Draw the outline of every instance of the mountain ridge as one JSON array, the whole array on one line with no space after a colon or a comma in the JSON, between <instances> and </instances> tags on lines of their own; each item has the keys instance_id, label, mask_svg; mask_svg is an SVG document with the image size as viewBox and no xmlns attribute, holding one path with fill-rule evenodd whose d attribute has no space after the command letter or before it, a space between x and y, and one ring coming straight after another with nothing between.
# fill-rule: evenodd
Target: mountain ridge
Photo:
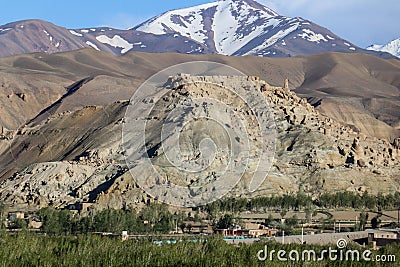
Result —
<instances>
[{"instance_id":1,"label":"mountain ridge","mask_svg":"<svg viewBox=\"0 0 400 267\"><path fill-rule=\"evenodd\" d=\"M190 7L168 11L150 19L128 30L121 30L109 27L98 27L75 29L67 29L42 20L26 20L9 23L0 27L0 57L39 52L52 53L65 52L87 47L120 56L128 52L137 52L160 53L173 52L185 54L218 54L234 56L288 57L307 54L317 54L326 52L363 53L385 58L395 58L391 54L379 51L365 50L338 36L327 29L308 20L298 17L293 18L281 16L271 9L253 0L223 0Z\"/></svg>"},{"instance_id":2,"label":"mountain ridge","mask_svg":"<svg viewBox=\"0 0 400 267\"><path fill-rule=\"evenodd\" d=\"M215 53L226 55L248 55L288 57L304 54L313 54L321 52L358 52L369 53L369 52L341 38L330 31L308 20L298 17L293 18L282 16L255 1L233 0L222 0L214 2L183 9L172 10L150 19L132 29L160 35L168 33L172 33L191 38L207 46ZM254 3L257 3L258 10L254 8ZM263 9L258 6L263 6Z\"/></svg>"}]
</instances>

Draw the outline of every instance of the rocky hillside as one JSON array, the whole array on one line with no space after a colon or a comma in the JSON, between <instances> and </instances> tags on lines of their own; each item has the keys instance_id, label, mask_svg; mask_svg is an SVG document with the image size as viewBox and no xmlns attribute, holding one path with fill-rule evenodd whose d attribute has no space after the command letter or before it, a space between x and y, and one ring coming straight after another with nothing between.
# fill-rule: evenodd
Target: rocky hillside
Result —
<instances>
[{"instance_id":1,"label":"rocky hillside","mask_svg":"<svg viewBox=\"0 0 400 267\"><path fill-rule=\"evenodd\" d=\"M210 98L224 86L239 86L262 93L268 102L274 117L277 135L275 156L269 175L257 190L252 193L248 192L249 176L245 174L230 194L234 196L250 196L291 193L302 190L313 195L322 192L344 190L358 192L385 193L399 191L399 141L392 145L388 142L357 133L350 128L322 115L303 99L295 95L287 86L281 87L273 86L255 77L211 77L179 76L169 80L171 96L163 98L164 105L174 105L192 96ZM3 178L10 176L1 185L0 195L2 199L14 205L38 207L48 205L62 207L79 202L90 202L97 208L113 207L118 208L134 206L151 198L137 186L137 179L131 176L124 159L125 146L121 145L121 131L125 122L124 115L129 102L119 101L109 105L85 107L72 112L66 112L53 115L34 125L29 125L3 138L0 142L1 154L1 161L4 165ZM172 182L177 182L176 170L165 164L165 154L155 142L148 142L148 148L151 153L154 166L167 174ZM155 109L147 129L157 139L157 134L167 111L163 109ZM226 155L219 155L216 165L209 165L215 169L212 179L219 179L219 170L227 159ZM196 135L186 135L184 141L188 147L198 145L199 141ZM200 137L211 128L207 124L193 129L201 132ZM200 183L201 180L184 179L180 181L189 186ZM222 136L217 143L224 147L228 147ZM212 138L222 134L213 130L208 137ZM251 113L239 109L240 113L251 117ZM256 143L258 135L251 135Z\"/></svg>"}]
</instances>

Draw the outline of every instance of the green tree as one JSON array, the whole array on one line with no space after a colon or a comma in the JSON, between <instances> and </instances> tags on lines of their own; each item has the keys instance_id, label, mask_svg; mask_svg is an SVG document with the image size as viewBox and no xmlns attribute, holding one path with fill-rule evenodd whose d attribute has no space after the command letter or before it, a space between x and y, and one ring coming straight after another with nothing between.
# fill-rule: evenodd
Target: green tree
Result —
<instances>
[{"instance_id":1,"label":"green tree","mask_svg":"<svg viewBox=\"0 0 400 267\"><path fill-rule=\"evenodd\" d=\"M194 215L194 221L197 222L201 222L200 215L199 216L199 212L197 209Z\"/></svg>"},{"instance_id":2,"label":"green tree","mask_svg":"<svg viewBox=\"0 0 400 267\"><path fill-rule=\"evenodd\" d=\"M85 232L87 228L92 231L103 232L108 232L119 233L125 230L134 233L142 233L146 231L143 221L138 215L135 211L125 210L118 210L111 209L98 212L92 218L82 218L79 223L79 229L83 230L80 232Z\"/></svg>"},{"instance_id":3,"label":"green tree","mask_svg":"<svg viewBox=\"0 0 400 267\"><path fill-rule=\"evenodd\" d=\"M228 214L226 214L220 218L216 225L217 229L226 229L232 226L232 225L234 221L232 215Z\"/></svg>"},{"instance_id":4,"label":"green tree","mask_svg":"<svg viewBox=\"0 0 400 267\"><path fill-rule=\"evenodd\" d=\"M267 219L265 219L265 223L267 227L272 226L272 224L274 221L273 215L271 213L269 214Z\"/></svg>"},{"instance_id":5,"label":"green tree","mask_svg":"<svg viewBox=\"0 0 400 267\"><path fill-rule=\"evenodd\" d=\"M150 230L154 232L162 233L166 233L170 231L174 228L174 216L170 213L166 204L151 203L142 209L140 213L140 217L144 220L150 222Z\"/></svg>"},{"instance_id":6,"label":"green tree","mask_svg":"<svg viewBox=\"0 0 400 267\"><path fill-rule=\"evenodd\" d=\"M296 227L298 224L298 219L297 215L293 215L293 217L291 218L286 219L285 223L286 223L288 227Z\"/></svg>"},{"instance_id":7,"label":"green tree","mask_svg":"<svg viewBox=\"0 0 400 267\"><path fill-rule=\"evenodd\" d=\"M192 225L190 223L185 227L188 229L189 233L191 233Z\"/></svg>"},{"instance_id":8,"label":"green tree","mask_svg":"<svg viewBox=\"0 0 400 267\"><path fill-rule=\"evenodd\" d=\"M308 205L305 210L305 218L308 223L310 223L312 219L313 211L310 205Z\"/></svg>"},{"instance_id":9,"label":"green tree","mask_svg":"<svg viewBox=\"0 0 400 267\"><path fill-rule=\"evenodd\" d=\"M282 218L282 219L286 216L287 212L287 210L286 209L282 209L280 212L280 214Z\"/></svg>"},{"instance_id":10,"label":"green tree","mask_svg":"<svg viewBox=\"0 0 400 267\"><path fill-rule=\"evenodd\" d=\"M186 227L186 225L183 221L179 226L182 231L183 234Z\"/></svg>"},{"instance_id":11,"label":"green tree","mask_svg":"<svg viewBox=\"0 0 400 267\"><path fill-rule=\"evenodd\" d=\"M378 228L381 222L381 220L377 217L375 217L371 219L371 227L374 229Z\"/></svg>"},{"instance_id":12,"label":"green tree","mask_svg":"<svg viewBox=\"0 0 400 267\"><path fill-rule=\"evenodd\" d=\"M11 222L8 228L13 229L26 229L28 225L26 220L21 218L16 218L15 220Z\"/></svg>"},{"instance_id":13,"label":"green tree","mask_svg":"<svg viewBox=\"0 0 400 267\"><path fill-rule=\"evenodd\" d=\"M93 216L84 216L86 217L82 217L76 224L74 228L75 228L75 231L82 233L88 233L92 231L93 231Z\"/></svg>"},{"instance_id":14,"label":"green tree","mask_svg":"<svg viewBox=\"0 0 400 267\"><path fill-rule=\"evenodd\" d=\"M68 234L72 232L73 220L71 213L67 210L56 210L50 207L39 210L38 215L42 223L42 230L48 233L55 234Z\"/></svg>"},{"instance_id":15,"label":"green tree","mask_svg":"<svg viewBox=\"0 0 400 267\"><path fill-rule=\"evenodd\" d=\"M360 222L359 225L360 223L359 227L362 232L365 228L365 226L367 222L368 218L367 214L363 211L362 213L361 211L359 218Z\"/></svg>"},{"instance_id":16,"label":"green tree","mask_svg":"<svg viewBox=\"0 0 400 267\"><path fill-rule=\"evenodd\" d=\"M153 231L157 233L166 233L170 232L173 228L173 224L172 226L173 221L171 217L172 216L169 216L163 215L159 221L155 223L154 228L153 226Z\"/></svg>"},{"instance_id":17,"label":"green tree","mask_svg":"<svg viewBox=\"0 0 400 267\"><path fill-rule=\"evenodd\" d=\"M6 205L4 203L0 202L0 229L3 229L4 227L4 220L6 209Z\"/></svg>"}]
</instances>

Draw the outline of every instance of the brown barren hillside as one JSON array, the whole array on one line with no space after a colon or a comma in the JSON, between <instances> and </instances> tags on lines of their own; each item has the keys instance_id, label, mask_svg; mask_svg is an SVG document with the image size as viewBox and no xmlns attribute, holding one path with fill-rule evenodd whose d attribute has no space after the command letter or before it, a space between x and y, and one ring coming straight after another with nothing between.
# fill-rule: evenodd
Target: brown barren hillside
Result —
<instances>
[{"instance_id":1,"label":"brown barren hillside","mask_svg":"<svg viewBox=\"0 0 400 267\"><path fill-rule=\"evenodd\" d=\"M43 111L53 114L90 105L105 105L117 100L127 100L144 80L163 69L176 64L192 61L213 61L227 64L249 75L257 76L273 85L281 85L287 77L290 82L290 86L299 96L307 98L322 113L363 133L392 141L399 136L400 114L400 60L386 60L362 54L350 54L332 53L291 58L231 57L216 55L199 55L130 53L122 57L114 57L108 54L90 49L84 49L77 51L50 55L42 54L23 55L0 59L0 101L1 113L0 124L7 130L15 130L34 118ZM88 77L89 81L69 92L78 83ZM61 102L51 107L57 101Z\"/></svg>"}]
</instances>

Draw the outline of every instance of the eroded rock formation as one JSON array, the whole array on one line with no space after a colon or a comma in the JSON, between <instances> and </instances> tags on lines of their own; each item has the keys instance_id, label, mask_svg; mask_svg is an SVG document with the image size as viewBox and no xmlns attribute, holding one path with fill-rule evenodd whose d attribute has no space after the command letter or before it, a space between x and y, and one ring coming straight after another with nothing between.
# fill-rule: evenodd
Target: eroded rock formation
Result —
<instances>
[{"instance_id":1,"label":"eroded rock formation","mask_svg":"<svg viewBox=\"0 0 400 267\"><path fill-rule=\"evenodd\" d=\"M262 92L269 105L276 126L275 155L271 169L263 184L254 192L248 192L249 176L246 172L241 180L228 195L251 197L263 195L297 193L300 188L311 195L342 190L355 192L386 193L399 191L399 140L395 140L394 144L353 131L350 127L338 123L316 111L305 99L300 98L288 88L288 83L283 87L274 87L256 77L234 77L218 76L196 77L185 75L170 78L165 85L172 91L159 104L166 109L154 109L147 130L156 133L165 122L168 110L187 97L213 98L220 92L222 87L235 88L239 87ZM53 116L39 125L25 128L14 136L9 135L6 129L1 129L0 136L4 136L0 142L3 157L14 157L13 164L10 160L3 174L4 181L0 186L0 198L12 205L39 207L49 205L64 207L77 202L93 202L98 209L110 207L115 208L134 207L148 201L153 201L137 184L125 165L124 149L121 145L121 134L127 102L119 102L105 107L89 107L73 112L67 112ZM203 179L218 179L220 169L227 161L227 154L217 153L213 168ZM157 146L157 141L147 145L154 152L152 160L157 168L166 165L164 152ZM249 127L255 122L251 119L252 114L232 96L226 94L226 100L231 101L241 115L249 117ZM186 136L185 142L188 161L195 158L195 150L189 150L190 145L197 144L196 134ZM251 157L258 157L256 146L259 137L254 129L250 129L250 146L254 146ZM181 182L178 178L179 170L167 166L166 178L175 183ZM217 127L210 130L216 136L221 135L219 142L222 147L228 147ZM197 123L198 128L214 127L209 124ZM182 180L185 186L200 182ZM190 130L196 132L196 127ZM73 125L74 129L67 130Z\"/></svg>"}]
</instances>

